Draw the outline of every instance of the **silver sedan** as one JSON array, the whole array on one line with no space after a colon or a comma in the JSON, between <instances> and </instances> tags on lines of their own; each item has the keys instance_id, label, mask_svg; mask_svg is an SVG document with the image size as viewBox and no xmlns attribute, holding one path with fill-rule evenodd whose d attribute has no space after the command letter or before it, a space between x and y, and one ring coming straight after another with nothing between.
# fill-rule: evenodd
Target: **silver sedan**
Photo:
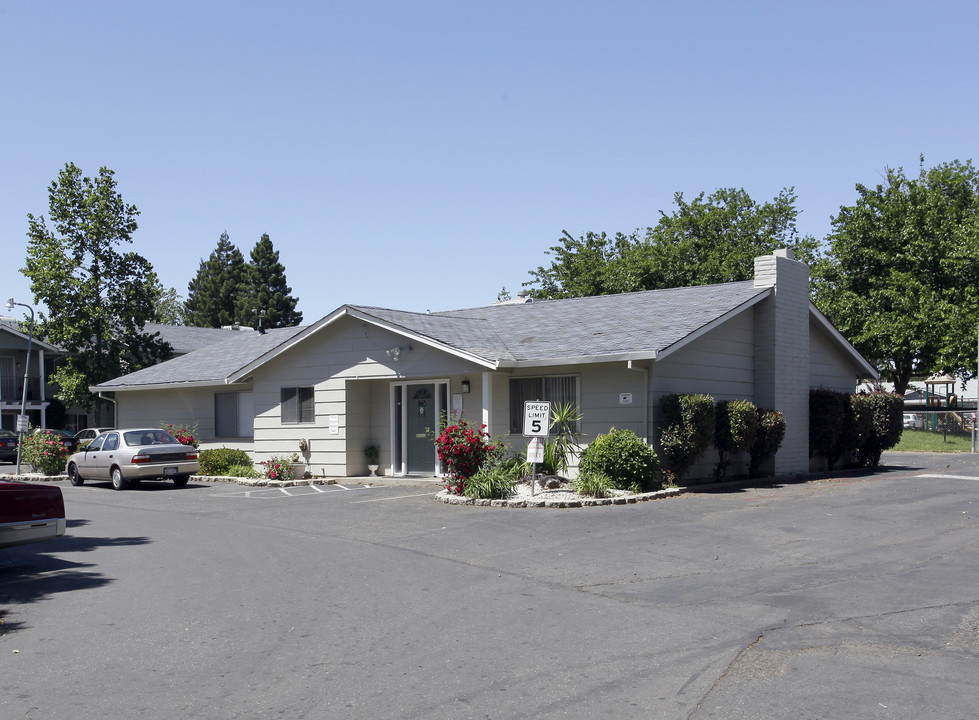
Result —
<instances>
[{"instance_id":1,"label":"silver sedan","mask_svg":"<svg viewBox=\"0 0 979 720\"><path fill-rule=\"evenodd\" d=\"M196 448L181 444L167 431L157 428L141 428L137 429L110 430L101 433L84 448L67 459L67 472L72 485L81 485L87 480L111 482L114 489L121 490L142 480L172 480L177 487L185 487L191 474L199 472L198 453Z\"/></svg>"}]
</instances>

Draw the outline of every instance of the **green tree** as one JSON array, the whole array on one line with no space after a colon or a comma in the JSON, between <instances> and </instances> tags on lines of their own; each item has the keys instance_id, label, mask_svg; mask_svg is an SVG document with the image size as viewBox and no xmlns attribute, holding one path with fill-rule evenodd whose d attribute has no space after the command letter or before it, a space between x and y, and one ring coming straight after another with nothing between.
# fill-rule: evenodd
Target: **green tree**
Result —
<instances>
[{"instance_id":1,"label":"green tree","mask_svg":"<svg viewBox=\"0 0 979 720\"><path fill-rule=\"evenodd\" d=\"M166 288L159 279L154 271L146 279L153 297L154 313L153 322L172 325L184 325L184 302L174 288Z\"/></svg>"},{"instance_id":2,"label":"green tree","mask_svg":"<svg viewBox=\"0 0 979 720\"><path fill-rule=\"evenodd\" d=\"M251 262L246 266L245 281L246 289L240 294L236 304L236 317L239 324L252 326L256 321L256 312L262 313L262 326L267 328L296 326L302 322L302 313L296 310L298 299L291 295L292 290L287 284L284 266L279 261L279 253L274 248L268 234L263 234L250 253Z\"/></svg>"},{"instance_id":3,"label":"green tree","mask_svg":"<svg viewBox=\"0 0 979 720\"><path fill-rule=\"evenodd\" d=\"M975 372L976 328L979 311L979 177L971 162L952 161L925 170L923 156L918 177L907 177L902 168L887 171L885 182L873 188L858 184L856 204L842 207L833 221L828 250L812 267L815 303L837 327L894 385L896 394L903 395L911 379L942 371L970 378Z\"/></svg>"},{"instance_id":4,"label":"green tree","mask_svg":"<svg viewBox=\"0 0 979 720\"><path fill-rule=\"evenodd\" d=\"M227 232L223 232L215 249L206 261L202 259L196 277L188 284L188 297L184 305L186 323L191 326L217 328L236 323L236 304L241 294L246 291L246 265L240 250L231 242Z\"/></svg>"},{"instance_id":5,"label":"green tree","mask_svg":"<svg viewBox=\"0 0 979 720\"><path fill-rule=\"evenodd\" d=\"M102 166L96 178L84 177L78 167L69 162L49 187L49 216L54 228L49 230L44 217L29 214L27 259L22 271L30 280L35 303L43 303L47 312L39 312L36 334L69 351L51 378L60 387L57 397L66 403L90 409L93 399L87 388L167 358L172 351L169 345L142 331L145 323L153 318L152 265L136 252L120 252L121 245L131 243L139 210L133 205L126 205L117 190L113 172Z\"/></svg>"},{"instance_id":6,"label":"green tree","mask_svg":"<svg viewBox=\"0 0 979 720\"><path fill-rule=\"evenodd\" d=\"M742 189L725 188L717 190L707 197L703 192L688 203L680 192L674 195L676 210L670 214L663 212L657 225L628 235L591 232L577 239L564 231L560 245L551 247L547 254L554 257L550 266L531 271L533 279L527 283L536 297L564 298L746 280L753 277L753 258L783 247L791 247L801 260L815 257L817 242L810 236L799 237L797 226L796 196L792 188L784 189L771 201L759 205Z\"/></svg>"}]
</instances>

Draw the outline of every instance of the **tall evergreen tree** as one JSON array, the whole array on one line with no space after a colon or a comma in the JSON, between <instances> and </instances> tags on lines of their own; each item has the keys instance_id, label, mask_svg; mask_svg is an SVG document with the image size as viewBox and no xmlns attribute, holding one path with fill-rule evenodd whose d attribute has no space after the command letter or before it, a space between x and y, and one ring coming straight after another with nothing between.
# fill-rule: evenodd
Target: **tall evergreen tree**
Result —
<instances>
[{"instance_id":1,"label":"tall evergreen tree","mask_svg":"<svg viewBox=\"0 0 979 720\"><path fill-rule=\"evenodd\" d=\"M247 269L241 252L230 240L227 232L223 232L215 249L206 261L202 260L197 275L188 284L188 297L185 303L185 322L191 326L216 328L236 323L236 305L241 294L245 291L246 275Z\"/></svg>"},{"instance_id":2,"label":"tall evergreen tree","mask_svg":"<svg viewBox=\"0 0 979 720\"><path fill-rule=\"evenodd\" d=\"M262 328L289 327L299 325L302 321L302 313L296 310L298 299L291 295L292 290L287 284L284 266L279 262L279 253L274 248L268 234L263 234L250 253L251 261L247 266L246 279L247 290L240 295L236 307L236 318L241 325L256 325L258 313L265 313L261 317Z\"/></svg>"}]
</instances>

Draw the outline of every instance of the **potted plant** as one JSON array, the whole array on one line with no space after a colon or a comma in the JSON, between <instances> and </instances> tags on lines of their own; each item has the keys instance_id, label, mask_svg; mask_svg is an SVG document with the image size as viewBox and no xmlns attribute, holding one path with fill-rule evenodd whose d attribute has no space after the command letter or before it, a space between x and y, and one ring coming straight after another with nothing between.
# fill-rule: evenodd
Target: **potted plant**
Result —
<instances>
[{"instance_id":1,"label":"potted plant","mask_svg":"<svg viewBox=\"0 0 979 720\"><path fill-rule=\"evenodd\" d=\"M295 480L304 479L306 468L306 464L300 461L299 455L297 453L293 453L289 458L289 465L291 470L292 478Z\"/></svg>"},{"instance_id":2,"label":"potted plant","mask_svg":"<svg viewBox=\"0 0 979 720\"><path fill-rule=\"evenodd\" d=\"M378 445L373 444L366 447L364 451L365 455L367 458L371 477L376 477L376 472L379 466L379 454L380 450Z\"/></svg>"}]
</instances>

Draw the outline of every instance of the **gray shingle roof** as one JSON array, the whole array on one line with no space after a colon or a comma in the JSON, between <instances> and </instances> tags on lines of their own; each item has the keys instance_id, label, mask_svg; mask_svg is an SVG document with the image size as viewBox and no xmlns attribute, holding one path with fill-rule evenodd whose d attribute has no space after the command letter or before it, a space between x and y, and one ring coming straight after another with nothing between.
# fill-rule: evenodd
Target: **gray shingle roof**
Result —
<instances>
[{"instance_id":1,"label":"gray shingle roof","mask_svg":"<svg viewBox=\"0 0 979 720\"><path fill-rule=\"evenodd\" d=\"M159 333L159 339L168 342L176 355L182 355L218 342L221 342L241 332L219 328L208 328L168 325L167 324L147 323L143 328L145 332L151 335L155 333Z\"/></svg>"},{"instance_id":2,"label":"gray shingle roof","mask_svg":"<svg viewBox=\"0 0 979 720\"><path fill-rule=\"evenodd\" d=\"M580 298L499 304L462 310L423 314L359 306L358 310L459 350L469 351L493 361L535 362L568 358L662 351L729 312L768 293L769 288L756 288L752 281L739 282Z\"/></svg>"},{"instance_id":3,"label":"gray shingle roof","mask_svg":"<svg viewBox=\"0 0 979 720\"><path fill-rule=\"evenodd\" d=\"M768 295L770 288L756 288L751 281L571 299L497 304L483 307L432 313L418 313L367 306L344 306L315 325L320 325L346 312L352 312L393 329L458 352L475 356L489 363L545 362L644 353L649 356L667 349L729 313ZM246 331L176 358L103 384L99 389L106 390L153 385L221 383L261 359L312 326L269 330L265 335Z\"/></svg>"},{"instance_id":4,"label":"gray shingle roof","mask_svg":"<svg viewBox=\"0 0 979 720\"><path fill-rule=\"evenodd\" d=\"M96 388L103 390L142 386L195 383L221 383L237 371L276 348L304 330L304 326L268 330L264 334L256 332L230 332L228 338L220 342L210 344L189 353L104 383Z\"/></svg>"}]
</instances>

